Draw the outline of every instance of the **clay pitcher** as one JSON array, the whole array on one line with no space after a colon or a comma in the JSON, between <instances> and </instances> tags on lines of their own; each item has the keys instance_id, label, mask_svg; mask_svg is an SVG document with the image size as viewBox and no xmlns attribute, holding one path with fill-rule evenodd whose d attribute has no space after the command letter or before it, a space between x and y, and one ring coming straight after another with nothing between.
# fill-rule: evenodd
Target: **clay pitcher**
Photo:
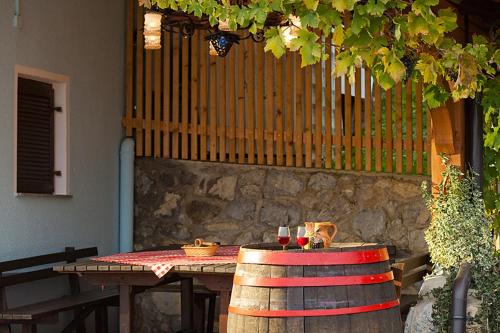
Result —
<instances>
[{"instance_id":1,"label":"clay pitcher","mask_svg":"<svg viewBox=\"0 0 500 333\"><path fill-rule=\"evenodd\" d=\"M337 232L337 228L335 224L331 222L315 222L314 225L315 232L316 236L322 239L324 244L324 248L329 248Z\"/></svg>"}]
</instances>

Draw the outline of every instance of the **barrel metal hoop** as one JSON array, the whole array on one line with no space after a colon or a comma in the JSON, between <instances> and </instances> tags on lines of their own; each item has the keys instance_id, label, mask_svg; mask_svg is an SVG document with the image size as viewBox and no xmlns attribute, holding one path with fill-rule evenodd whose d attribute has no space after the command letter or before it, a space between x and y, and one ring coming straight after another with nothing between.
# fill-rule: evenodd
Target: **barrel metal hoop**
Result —
<instances>
[{"instance_id":1,"label":"barrel metal hoop","mask_svg":"<svg viewBox=\"0 0 500 333\"><path fill-rule=\"evenodd\" d=\"M393 300L387 302L353 307L330 309L319 309L297 310L268 310L244 309L237 307L229 306L229 313L248 316L259 317L269 317L273 318L280 317L309 317L328 316L345 315L369 312L377 311L395 307L399 305L399 300Z\"/></svg>"},{"instance_id":2,"label":"barrel metal hoop","mask_svg":"<svg viewBox=\"0 0 500 333\"><path fill-rule=\"evenodd\" d=\"M362 251L340 252L297 252L287 251L283 252L269 251L260 251L248 250L241 248L238 257L238 263L275 265L290 266L312 266L335 265L363 264L380 262L389 260L389 256L386 248Z\"/></svg>"},{"instance_id":3,"label":"barrel metal hoop","mask_svg":"<svg viewBox=\"0 0 500 333\"><path fill-rule=\"evenodd\" d=\"M393 280L393 274L391 270L390 272L385 272L385 273L369 275L347 276L315 277L279 277L275 278L261 277L253 277L238 275L234 275L234 285L262 287L308 287L331 286L363 285L372 284L376 284L386 282Z\"/></svg>"}]
</instances>

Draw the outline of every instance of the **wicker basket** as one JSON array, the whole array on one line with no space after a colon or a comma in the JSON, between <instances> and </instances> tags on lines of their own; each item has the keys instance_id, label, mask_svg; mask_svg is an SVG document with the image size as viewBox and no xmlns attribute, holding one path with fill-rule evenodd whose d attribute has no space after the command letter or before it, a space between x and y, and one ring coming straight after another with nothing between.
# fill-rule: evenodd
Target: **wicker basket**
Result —
<instances>
[{"instance_id":1,"label":"wicker basket","mask_svg":"<svg viewBox=\"0 0 500 333\"><path fill-rule=\"evenodd\" d=\"M186 245L182 246L182 248L187 256L196 257L211 256L215 255L216 252L219 246L215 243L210 243L204 242L200 239L196 239L194 244Z\"/></svg>"}]
</instances>

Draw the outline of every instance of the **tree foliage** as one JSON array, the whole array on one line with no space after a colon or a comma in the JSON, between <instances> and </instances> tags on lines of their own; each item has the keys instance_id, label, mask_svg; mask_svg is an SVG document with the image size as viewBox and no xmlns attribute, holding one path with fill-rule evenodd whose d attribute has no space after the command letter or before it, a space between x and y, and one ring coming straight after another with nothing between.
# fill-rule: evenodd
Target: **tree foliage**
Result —
<instances>
[{"instance_id":1,"label":"tree foliage","mask_svg":"<svg viewBox=\"0 0 500 333\"><path fill-rule=\"evenodd\" d=\"M300 53L303 66L311 65L328 57L330 53L328 48L335 47L337 52L334 75L347 75L354 82L355 68L362 65L370 68L373 74L384 89L389 89L396 83L409 76L422 78L425 86L424 99L432 108L441 105L450 97L456 100L475 96L490 76L494 75L500 60L500 51L483 37L474 38L473 42L465 45L458 43L449 35L457 26L457 17L452 8L437 8L439 0L259 0L237 1L245 5L237 5L228 0L138 0L147 7L156 6L186 12L200 17L207 16L212 27L227 19L230 29L247 29L253 33L265 29L266 49L279 58L283 55L287 47L279 27L265 27L266 19L271 12L282 12L285 23L293 24L289 18L293 15L300 18L300 26L296 37L288 47ZM402 59L406 56L414 61L414 70L404 65ZM324 40L332 40L332 45L326 45Z\"/></svg>"}]
</instances>

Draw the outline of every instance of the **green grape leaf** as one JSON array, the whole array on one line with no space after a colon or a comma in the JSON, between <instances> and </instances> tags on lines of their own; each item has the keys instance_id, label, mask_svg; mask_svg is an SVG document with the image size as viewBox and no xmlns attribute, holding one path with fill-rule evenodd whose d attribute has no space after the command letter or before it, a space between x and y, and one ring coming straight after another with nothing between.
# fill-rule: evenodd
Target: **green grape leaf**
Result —
<instances>
[{"instance_id":1,"label":"green grape leaf","mask_svg":"<svg viewBox=\"0 0 500 333\"><path fill-rule=\"evenodd\" d=\"M303 0L303 2L308 9L315 11L317 9L319 2L319 0Z\"/></svg>"},{"instance_id":2,"label":"green grape leaf","mask_svg":"<svg viewBox=\"0 0 500 333\"><path fill-rule=\"evenodd\" d=\"M266 40L266 44L264 49L266 52L271 51L276 58L281 58L286 51L286 49L281 31L279 28L273 27L275 28L269 28L265 33Z\"/></svg>"},{"instance_id":3,"label":"green grape leaf","mask_svg":"<svg viewBox=\"0 0 500 333\"><path fill-rule=\"evenodd\" d=\"M347 10L349 11L353 10L355 3L359 0L332 0L332 7L339 11L339 12L343 12Z\"/></svg>"}]
</instances>

